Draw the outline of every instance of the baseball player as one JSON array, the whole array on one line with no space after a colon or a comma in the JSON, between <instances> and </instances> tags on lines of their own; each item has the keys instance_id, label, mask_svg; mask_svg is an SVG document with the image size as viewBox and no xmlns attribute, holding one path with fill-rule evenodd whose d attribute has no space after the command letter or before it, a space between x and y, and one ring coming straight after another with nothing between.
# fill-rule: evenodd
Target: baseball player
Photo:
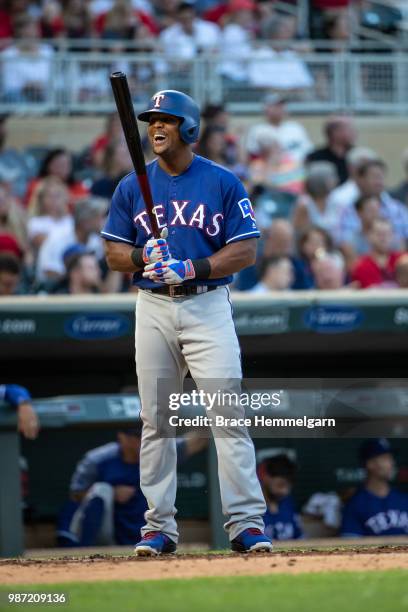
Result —
<instances>
[{"instance_id":1,"label":"baseball player","mask_svg":"<svg viewBox=\"0 0 408 612\"><path fill-rule=\"evenodd\" d=\"M27 439L33 439L37 438L40 428L39 419L32 405L32 399L28 390L24 387L14 384L0 384L0 401L3 400L12 406L17 409L18 427L18 431Z\"/></svg>"},{"instance_id":2,"label":"baseball player","mask_svg":"<svg viewBox=\"0 0 408 612\"><path fill-rule=\"evenodd\" d=\"M139 288L136 310L136 368L142 407L143 429L140 462L141 487L148 504L141 540L134 549L139 556L175 552L178 538L175 516L176 478L176 442L174 437L160 436L156 419L169 411L169 405L157 394L158 380L165 379L172 392L181 392L183 380L189 370L199 389L204 391L213 385L215 379L223 381L221 392L237 392L240 388L241 373L240 350L233 322L228 287L233 274L254 263L258 231L250 201L242 184L230 171L192 152L191 146L198 138L200 123L199 107L189 96L174 90L157 92L151 99L148 109L139 115L139 119L148 123L148 137L156 158L146 168L152 191L156 219L164 237L154 240L134 172L123 178L114 193L109 214L103 232L107 261L110 269L134 273L133 282ZM229 518L225 524L234 551L271 551L271 540L264 535L265 503L257 476L253 444L245 427L225 428L215 439L223 512ZM222 415L222 408L215 406L211 416ZM234 415L243 417L243 408L235 406Z\"/></svg>"},{"instance_id":3,"label":"baseball player","mask_svg":"<svg viewBox=\"0 0 408 612\"><path fill-rule=\"evenodd\" d=\"M346 537L408 535L408 495L392 488L390 484L394 477L396 470L395 460L389 441L383 438L366 440L360 447L360 460L366 471L366 481L350 499L346 504L343 511L343 519L341 529L341 536Z\"/></svg>"},{"instance_id":4,"label":"baseball player","mask_svg":"<svg viewBox=\"0 0 408 612\"><path fill-rule=\"evenodd\" d=\"M279 540L298 539L303 537L303 533L295 507L294 501L291 494L296 470L296 464L287 455L282 453L265 459L258 464L258 474L265 497L267 505L267 510L264 517L265 527L265 533L275 540Z\"/></svg>"}]
</instances>

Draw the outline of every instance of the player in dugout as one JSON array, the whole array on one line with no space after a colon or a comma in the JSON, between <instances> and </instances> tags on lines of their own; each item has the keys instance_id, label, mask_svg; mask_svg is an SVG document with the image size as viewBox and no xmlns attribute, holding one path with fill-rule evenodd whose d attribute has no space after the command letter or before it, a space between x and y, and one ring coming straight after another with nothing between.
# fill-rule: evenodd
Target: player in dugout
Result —
<instances>
[{"instance_id":1,"label":"player in dugout","mask_svg":"<svg viewBox=\"0 0 408 612\"><path fill-rule=\"evenodd\" d=\"M138 288L136 312L136 368L141 399L143 427L140 463L141 488L149 503L140 541L136 543L135 554L149 556L175 553L178 539L175 502L177 486L176 475L176 445L174 436L165 431L165 419L169 417L169 395L183 392L183 382L188 369L200 392L222 394L240 393L242 376L240 349L233 321L228 287L235 273L255 263L258 232L251 203L243 185L233 173L214 162L193 153L191 145L199 139L200 111L195 101L184 93L165 89L153 95L147 108L138 118L148 123L147 133L155 158L147 167L147 176L151 187L155 216L163 237L154 240L142 195L134 173L123 178L114 193L107 221L102 232L108 265L113 270L133 273L133 282ZM246 427L241 424L244 414L243 406L235 405L230 408L239 424L211 427L217 451L219 478L223 511L227 518L224 528L228 532L232 550L239 552L272 551L271 541L264 533L265 503L257 476L254 446ZM225 406L216 405L212 409L212 416L224 420L226 412ZM166 380L168 394L158 394L159 380ZM163 432L158 425L158 421L163 422Z\"/></svg>"},{"instance_id":2,"label":"player in dugout","mask_svg":"<svg viewBox=\"0 0 408 612\"><path fill-rule=\"evenodd\" d=\"M342 537L408 535L408 495L395 489L390 485L396 474L396 465L392 448L388 440L380 438L367 440L360 446L360 460L366 471L366 479L364 483L345 505L341 530Z\"/></svg>"},{"instance_id":3,"label":"player in dugout","mask_svg":"<svg viewBox=\"0 0 408 612\"><path fill-rule=\"evenodd\" d=\"M147 509L147 502L140 488L140 477L139 464L141 423L135 427L118 430L117 440L88 451L78 463L71 479L70 488L70 499L63 507L58 518L57 530L58 542L61 547L83 547L99 545L130 545L140 538L140 530L144 523L144 514ZM179 465L183 464L188 458L204 449L207 445L207 439L197 436L192 432L177 439L177 459Z\"/></svg>"},{"instance_id":4,"label":"player in dugout","mask_svg":"<svg viewBox=\"0 0 408 612\"><path fill-rule=\"evenodd\" d=\"M291 494L296 472L296 463L284 452L272 456L266 457L259 462L257 470L267 505L267 510L264 516L265 528L265 533L273 540L278 540L298 539L303 537L303 533L295 507L294 501Z\"/></svg>"}]
</instances>

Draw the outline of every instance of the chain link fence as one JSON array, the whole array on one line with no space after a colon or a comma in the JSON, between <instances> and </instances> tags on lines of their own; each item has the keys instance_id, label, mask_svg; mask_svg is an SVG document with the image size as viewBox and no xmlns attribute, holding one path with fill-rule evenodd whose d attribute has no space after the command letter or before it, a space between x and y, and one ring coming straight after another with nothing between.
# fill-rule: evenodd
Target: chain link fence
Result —
<instances>
[{"instance_id":1,"label":"chain link fence","mask_svg":"<svg viewBox=\"0 0 408 612\"><path fill-rule=\"evenodd\" d=\"M344 111L356 113L405 114L408 110L408 55L404 53L382 54L356 53L321 53L305 54L258 49L243 58L202 55L191 61L172 60L159 53L145 53L57 52L42 56L19 55L11 56L0 55L0 113L41 114L106 113L115 109L108 75L120 69L126 73L136 108L142 108L153 92L162 89L179 89L193 96L200 105L223 102L231 112L253 114L261 110L263 95L268 91L281 91L290 101L292 111L302 113L326 113Z\"/></svg>"}]
</instances>

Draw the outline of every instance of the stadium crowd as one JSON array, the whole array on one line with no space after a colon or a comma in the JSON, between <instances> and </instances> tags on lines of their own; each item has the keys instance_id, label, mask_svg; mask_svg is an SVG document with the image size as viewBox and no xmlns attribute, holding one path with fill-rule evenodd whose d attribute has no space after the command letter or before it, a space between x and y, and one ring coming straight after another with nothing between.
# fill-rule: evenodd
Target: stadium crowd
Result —
<instances>
[{"instance_id":1,"label":"stadium crowd","mask_svg":"<svg viewBox=\"0 0 408 612\"><path fill-rule=\"evenodd\" d=\"M324 143L315 149L303 126L288 115L285 98L281 94L268 93L264 101L264 117L253 124L246 133L237 135L230 127L230 117L222 106L208 105L203 111L204 123L195 152L227 167L244 181L253 203L256 219L262 234L259 244L257 264L241 272L234 281L234 289L262 293L272 290L327 289L408 288L408 150L403 155L404 175L400 184L389 190L387 184L387 168L379 153L361 145L353 118L346 116L329 116L323 125ZM0 296L18 294L69 294L132 291L131 277L107 270L100 233L116 184L132 167L117 115L109 115L106 121L106 129L84 151L75 155L64 148L29 147L25 151L7 147L7 116L0 117ZM146 141L146 156L151 155Z\"/></svg>"}]
</instances>

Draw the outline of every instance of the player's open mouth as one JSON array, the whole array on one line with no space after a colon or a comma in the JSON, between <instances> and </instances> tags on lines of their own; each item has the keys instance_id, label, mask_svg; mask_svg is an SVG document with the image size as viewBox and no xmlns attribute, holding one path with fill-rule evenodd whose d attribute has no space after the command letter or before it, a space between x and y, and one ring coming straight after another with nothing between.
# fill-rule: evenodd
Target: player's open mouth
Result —
<instances>
[{"instance_id":1,"label":"player's open mouth","mask_svg":"<svg viewBox=\"0 0 408 612\"><path fill-rule=\"evenodd\" d=\"M154 144L163 144L167 138L166 135L162 134L156 134L155 136L154 134L153 140Z\"/></svg>"}]
</instances>

